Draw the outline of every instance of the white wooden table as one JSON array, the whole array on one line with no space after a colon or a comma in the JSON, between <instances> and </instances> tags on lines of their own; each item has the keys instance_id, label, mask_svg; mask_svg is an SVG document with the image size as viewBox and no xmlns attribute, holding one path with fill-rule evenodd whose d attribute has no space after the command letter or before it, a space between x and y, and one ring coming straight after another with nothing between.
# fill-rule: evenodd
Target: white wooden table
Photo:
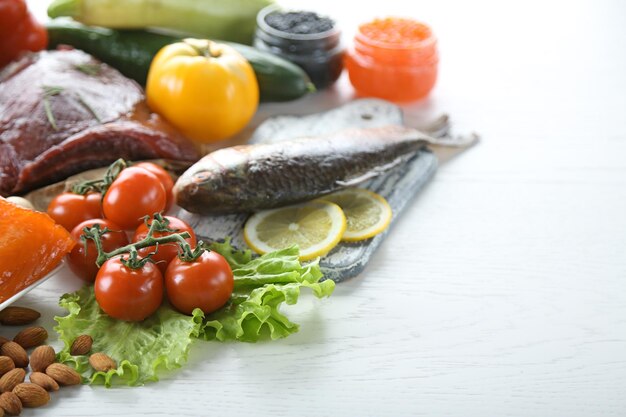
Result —
<instances>
[{"instance_id":1,"label":"white wooden table","mask_svg":"<svg viewBox=\"0 0 626 417\"><path fill-rule=\"evenodd\" d=\"M85 386L56 393L47 408L24 411L23 416L381 416L626 416L626 101L626 3L617 0L555 3L548 1L501 2L401 1L381 2L315 1L340 20L349 36L357 23L386 14L409 15L431 23L440 40L441 61L439 82L429 100L405 108L411 122L449 111L459 130L479 130L483 143L442 167L433 182L414 201L362 275L338 286L332 298L320 301L307 296L290 311L302 330L286 340L254 344L196 343L185 368L143 388L111 389ZM43 311L42 324L51 330L60 294L81 284L66 270L24 298L21 303ZM350 99L352 93L345 77L335 90L289 104L264 106L256 122L269 114L319 111ZM44 0L30 1L43 16ZM307 7L306 0L281 2Z\"/></svg>"}]
</instances>

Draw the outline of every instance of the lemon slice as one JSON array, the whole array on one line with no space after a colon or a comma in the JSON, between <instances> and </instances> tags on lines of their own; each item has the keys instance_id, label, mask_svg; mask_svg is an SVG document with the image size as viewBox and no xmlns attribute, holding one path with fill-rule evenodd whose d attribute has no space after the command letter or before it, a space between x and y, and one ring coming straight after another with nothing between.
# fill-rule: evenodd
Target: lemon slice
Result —
<instances>
[{"instance_id":1,"label":"lemon slice","mask_svg":"<svg viewBox=\"0 0 626 417\"><path fill-rule=\"evenodd\" d=\"M342 239L344 241L361 241L372 237L384 231L388 226L392 217L392 211L386 200L380 195L366 189L350 188L321 198L324 201L328 201L336 204L342 208L347 219L347 227Z\"/></svg>"},{"instance_id":2,"label":"lemon slice","mask_svg":"<svg viewBox=\"0 0 626 417\"><path fill-rule=\"evenodd\" d=\"M346 229L346 218L342 210L338 205L325 201L318 200L301 204L258 212L249 218L244 227L244 238L249 247L258 253L262 254L289 247L295 244L299 246L301 260L309 260L325 254L335 247L342 237Z\"/></svg>"}]
</instances>

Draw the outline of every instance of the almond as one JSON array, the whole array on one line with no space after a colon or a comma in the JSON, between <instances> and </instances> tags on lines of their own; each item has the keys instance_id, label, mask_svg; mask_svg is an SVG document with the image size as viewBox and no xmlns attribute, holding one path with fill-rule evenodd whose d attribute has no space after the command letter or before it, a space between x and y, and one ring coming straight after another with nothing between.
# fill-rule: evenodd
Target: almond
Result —
<instances>
[{"instance_id":1,"label":"almond","mask_svg":"<svg viewBox=\"0 0 626 417\"><path fill-rule=\"evenodd\" d=\"M38 319L41 316L40 313L32 309L23 307L8 307L1 311L0 312L0 322L4 325L26 325L31 323Z\"/></svg>"},{"instance_id":2,"label":"almond","mask_svg":"<svg viewBox=\"0 0 626 417\"><path fill-rule=\"evenodd\" d=\"M24 369L20 368L16 368L8 372L0 378L0 392L7 392L12 391L15 386L23 382L25 378L25 373Z\"/></svg>"},{"instance_id":3,"label":"almond","mask_svg":"<svg viewBox=\"0 0 626 417\"><path fill-rule=\"evenodd\" d=\"M46 374L41 372L32 372L29 377L31 382L40 386L48 391L58 391L59 387L58 383L52 378Z\"/></svg>"},{"instance_id":4,"label":"almond","mask_svg":"<svg viewBox=\"0 0 626 417\"><path fill-rule=\"evenodd\" d=\"M91 349L93 342L93 340L91 336L83 334L77 337L72 344L70 350L70 354L74 356L79 355L84 355L88 353Z\"/></svg>"},{"instance_id":5,"label":"almond","mask_svg":"<svg viewBox=\"0 0 626 417\"><path fill-rule=\"evenodd\" d=\"M115 361L106 354L101 352L93 353L89 358L89 362L92 367L97 371L107 372L112 369L116 369L117 365Z\"/></svg>"},{"instance_id":6,"label":"almond","mask_svg":"<svg viewBox=\"0 0 626 417\"><path fill-rule=\"evenodd\" d=\"M34 327L29 327L21 331L14 337L13 341L17 343L25 349L33 347L38 346L44 343L48 336L46 329L40 326L32 326Z\"/></svg>"},{"instance_id":7,"label":"almond","mask_svg":"<svg viewBox=\"0 0 626 417\"><path fill-rule=\"evenodd\" d=\"M29 359L27 354L23 347L17 343L13 342L8 342L0 346L0 355L7 356L12 359L16 367L23 368L27 367L29 363Z\"/></svg>"},{"instance_id":8,"label":"almond","mask_svg":"<svg viewBox=\"0 0 626 417\"><path fill-rule=\"evenodd\" d=\"M45 345L35 348L30 357L30 365L32 370L36 372L45 372L48 366L55 362L56 356L54 349L51 346Z\"/></svg>"},{"instance_id":9,"label":"almond","mask_svg":"<svg viewBox=\"0 0 626 417\"><path fill-rule=\"evenodd\" d=\"M9 341L10 340L2 336L0 336L0 346Z\"/></svg>"},{"instance_id":10,"label":"almond","mask_svg":"<svg viewBox=\"0 0 626 417\"><path fill-rule=\"evenodd\" d=\"M13 416L17 416L21 413L22 409L22 404L20 399L12 392L5 392L0 395L0 408L4 409L7 414Z\"/></svg>"},{"instance_id":11,"label":"almond","mask_svg":"<svg viewBox=\"0 0 626 417\"><path fill-rule=\"evenodd\" d=\"M83 381L79 373L65 364L53 363L46 370L46 374L55 380L60 386L75 385L79 384Z\"/></svg>"},{"instance_id":12,"label":"almond","mask_svg":"<svg viewBox=\"0 0 626 417\"><path fill-rule=\"evenodd\" d=\"M45 389L40 386L36 384L30 383L20 383L13 389L13 393L17 395L21 402L24 407L33 408L42 406L48 403L50 399L50 395Z\"/></svg>"},{"instance_id":13,"label":"almond","mask_svg":"<svg viewBox=\"0 0 626 417\"><path fill-rule=\"evenodd\" d=\"M15 365L13 361L10 357L4 356L0 356L0 377L10 371L14 369L15 369Z\"/></svg>"}]
</instances>

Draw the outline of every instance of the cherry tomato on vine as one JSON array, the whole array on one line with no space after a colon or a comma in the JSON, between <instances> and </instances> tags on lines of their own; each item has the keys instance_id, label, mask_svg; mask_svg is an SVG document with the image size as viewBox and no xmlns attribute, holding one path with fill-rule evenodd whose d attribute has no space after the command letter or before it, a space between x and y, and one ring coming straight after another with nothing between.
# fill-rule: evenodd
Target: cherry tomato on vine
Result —
<instances>
[{"instance_id":1,"label":"cherry tomato on vine","mask_svg":"<svg viewBox=\"0 0 626 417\"><path fill-rule=\"evenodd\" d=\"M130 167L123 170L113 182L106 193L103 200L103 212L106 217L125 229L131 229L137 227L143 220L144 216L151 216L164 210L166 205L166 192L159 178L145 169L137 167Z\"/></svg>"},{"instance_id":2,"label":"cherry tomato on vine","mask_svg":"<svg viewBox=\"0 0 626 417\"><path fill-rule=\"evenodd\" d=\"M120 257L115 257L106 261L99 270L94 286L96 299L103 311L113 318L128 321L141 321L148 317L156 311L162 303L164 290L162 274L154 264L148 262L136 270L124 265Z\"/></svg>"},{"instance_id":3,"label":"cherry tomato on vine","mask_svg":"<svg viewBox=\"0 0 626 417\"><path fill-rule=\"evenodd\" d=\"M56 196L50 203L47 209L48 215L56 222L64 227L67 231L72 231L76 225L86 220L93 219L101 217L101 193L90 193L82 195L69 192L65 192Z\"/></svg>"},{"instance_id":4,"label":"cherry tomato on vine","mask_svg":"<svg viewBox=\"0 0 626 417\"><path fill-rule=\"evenodd\" d=\"M138 251L140 256L144 257L156 251L152 258L159 269L164 274L169 264L179 253L179 243L159 244L158 249L154 246L143 248ZM164 237L176 233L189 232L190 237L184 240L190 244L191 248L195 248L197 243L195 233L192 227L182 220L171 216L162 216L169 221L169 228L175 232L155 232L152 237ZM149 220L147 226L144 222L136 230L132 241L137 242L144 239L147 235L151 221Z\"/></svg>"},{"instance_id":5,"label":"cherry tomato on vine","mask_svg":"<svg viewBox=\"0 0 626 417\"><path fill-rule=\"evenodd\" d=\"M93 240L87 239L87 249L85 252L85 246L80 238L83 233L83 228L87 227L91 227L97 224L104 228L109 228L111 232L104 234L101 239L103 251L109 252L128 244L128 239L123 229L110 221L102 219L90 219L79 224L71 231L71 236L77 243L72 250L67 256L68 263L71 270L80 278L88 282L94 282L99 269L96 263L97 255L97 251Z\"/></svg>"},{"instance_id":6,"label":"cherry tomato on vine","mask_svg":"<svg viewBox=\"0 0 626 417\"><path fill-rule=\"evenodd\" d=\"M165 169L158 165L150 162L142 162L133 166L142 168L147 170L158 177L162 184L166 192L166 197L167 201L165 210L169 209L172 203L173 199L173 195L172 191L174 186L174 182L171 176Z\"/></svg>"},{"instance_id":7,"label":"cherry tomato on vine","mask_svg":"<svg viewBox=\"0 0 626 417\"><path fill-rule=\"evenodd\" d=\"M233 291L234 285L234 279L232 271L227 261L221 255L212 251L205 251L194 261L190 262L184 261L177 257L170 264L165 275L166 292L169 300L176 309L185 314L191 314L194 308L199 308L205 313L216 311L227 303Z\"/></svg>"}]
</instances>

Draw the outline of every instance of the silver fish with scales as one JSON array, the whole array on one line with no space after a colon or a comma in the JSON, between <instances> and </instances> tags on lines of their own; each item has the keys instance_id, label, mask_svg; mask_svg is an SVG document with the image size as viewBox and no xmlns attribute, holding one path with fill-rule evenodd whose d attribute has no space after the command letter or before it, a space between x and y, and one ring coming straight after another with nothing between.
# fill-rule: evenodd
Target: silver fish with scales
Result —
<instances>
[{"instance_id":1,"label":"silver fish with scales","mask_svg":"<svg viewBox=\"0 0 626 417\"><path fill-rule=\"evenodd\" d=\"M178 180L174 189L177 204L190 212L204 214L251 212L262 209L273 208L308 200L334 192L347 187L355 186L385 173L408 160L427 145L468 146L473 138L434 138L416 129L400 126L390 126L344 130L325 136L300 138L276 143L244 145L218 150L205 156L186 171Z\"/></svg>"}]
</instances>

